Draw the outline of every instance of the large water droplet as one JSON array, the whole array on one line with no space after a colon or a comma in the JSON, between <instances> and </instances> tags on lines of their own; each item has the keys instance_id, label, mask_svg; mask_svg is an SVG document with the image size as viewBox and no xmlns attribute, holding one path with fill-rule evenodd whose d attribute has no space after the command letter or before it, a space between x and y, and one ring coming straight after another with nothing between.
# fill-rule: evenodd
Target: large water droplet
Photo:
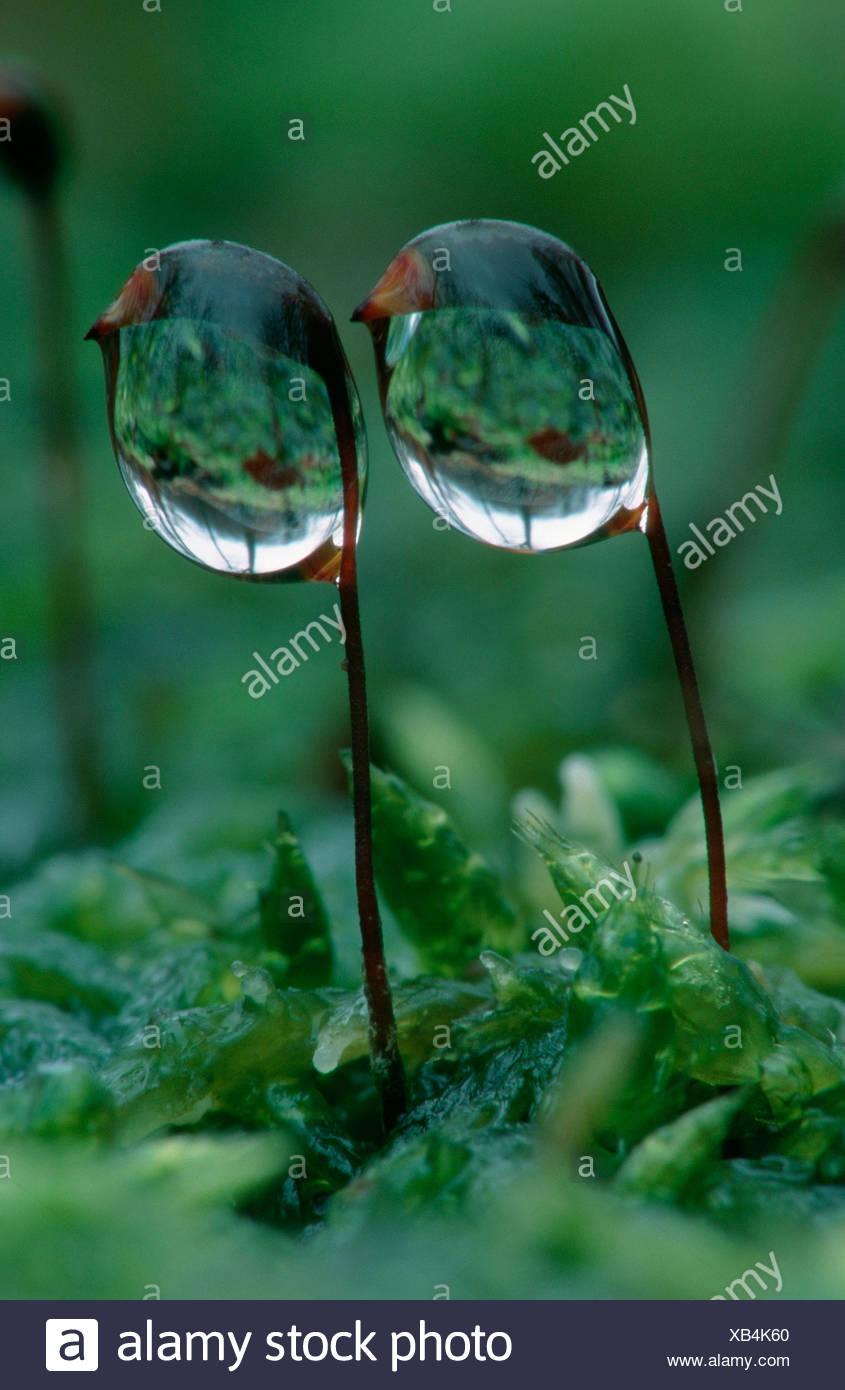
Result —
<instances>
[{"instance_id":1,"label":"large water droplet","mask_svg":"<svg viewBox=\"0 0 845 1390\"><path fill-rule=\"evenodd\" d=\"M116 302L92 329L104 350L112 437L123 480L151 527L178 552L208 568L243 577L331 578L342 546L343 502L340 459L330 392L340 393L353 421L361 483L365 468L365 436L358 397L329 312L308 284L279 261L231 243L191 242L167 248L155 270L139 265Z\"/></svg>"},{"instance_id":2,"label":"large water droplet","mask_svg":"<svg viewBox=\"0 0 845 1390\"><path fill-rule=\"evenodd\" d=\"M637 526L645 503L649 469L648 429L642 396L629 355L594 276L584 262L557 240L519 224L487 221L449 224L425 233L400 252L356 316L370 325L376 350L386 423L398 458L416 491L453 526L480 541L519 551L538 552L582 544Z\"/></svg>"}]
</instances>

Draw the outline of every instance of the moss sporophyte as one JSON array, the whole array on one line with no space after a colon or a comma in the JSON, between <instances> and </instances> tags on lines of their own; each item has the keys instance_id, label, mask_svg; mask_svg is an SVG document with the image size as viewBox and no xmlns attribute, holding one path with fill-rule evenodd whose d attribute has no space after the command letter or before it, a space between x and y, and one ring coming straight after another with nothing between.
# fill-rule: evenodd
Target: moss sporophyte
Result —
<instances>
[{"instance_id":1,"label":"moss sporophyte","mask_svg":"<svg viewBox=\"0 0 845 1390\"><path fill-rule=\"evenodd\" d=\"M19 190L25 202L32 262L33 314L43 459L39 485L47 582L48 615L58 727L63 744L70 791L68 817L76 840L98 833L103 827L106 801L102 780L98 696L93 657L93 619L85 545L83 469L78 442L77 395L73 378L70 323L71 308L60 191L65 142L62 115L53 98L29 72L13 65L0 65L0 172Z\"/></svg>"},{"instance_id":2,"label":"moss sporophyte","mask_svg":"<svg viewBox=\"0 0 845 1390\"><path fill-rule=\"evenodd\" d=\"M338 583L350 701L356 873L373 1068L388 1129L405 1108L404 1082L374 882L368 723L356 556L366 465L365 431L356 389L330 311L303 277L270 256L227 241L190 241L172 246L142 261L88 334L103 348L111 439L124 482L149 525L177 552L208 570L251 581L315 580ZM450 525L489 545L531 554L583 545L627 531L642 530L649 542L690 729L704 812L710 881L710 927L716 942L728 948L725 860L716 772L651 468L651 440L644 397L631 357L597 280L585 262L559 241L534 229L506 221L450 223L420 235L400 252L353 317L368 324L375 345L382 405L392 444L413 487Z\"/></svg>"},{"instance_id":3,"label":"moss sporophyte","mask_svg":"<svg viewBox=\"0 0 845 1390\"><path fill-rule=\"evenodd\" d=\"M571 548L634 530L646 534L684 702L703 805L709 868L710 928L718 944L728 949L727 891L723 832L716 772L686 628L651 467L652 446L645 399L632 359L595 274L577 254L557 239L531 227L507 221L477 220L444 224L421 234L402 248L353 317L368 326L374 343L385 423L398 459L415 490L450 526L487 545L528 554Z\"/></svg>"},{"instance_id":4,"label":"moss sporophyte","mask_svg":"<svg viewBox=\"0 0 845 1390\"><path fill-rule=\"evenodd\" d=\"M247 247L224 241L191 241L174 245L141 262L87 336L98 341L103 352L111 439L124 482L150 528L183 556L208 570L249 581L313 580L337 583L350 701L356 876L373 1069L387 1129L393 1126L404 1108L405 1092L373 874L368 722L363 645L358 599L356 548L366 467L366 438L357 392L330 311L311 286L285 264Z\"/></svg>"}]
</instances>

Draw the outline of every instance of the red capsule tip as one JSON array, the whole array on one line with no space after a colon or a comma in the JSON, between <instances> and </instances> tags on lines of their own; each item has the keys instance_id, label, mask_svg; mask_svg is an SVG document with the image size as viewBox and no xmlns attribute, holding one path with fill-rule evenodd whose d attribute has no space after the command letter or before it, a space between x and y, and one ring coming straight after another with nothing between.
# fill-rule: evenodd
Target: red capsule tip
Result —
<instances>
[{"instance_id":1,"label":"red capsule tip","mask_svg":"<svg viewBox=\"0 0 845 1390\"><path fill-rule=\"evenodd\" d=\"M155 273L141 264L133 272L114 301L98 318L85 335L85 339L99 342L111 333L123 327L143 322L149 319L158 300L158 282Z\"/></svg>"},{"instance_id":2,"label":"red capsule tip","mask_svg":"<svg viewBox=\"0 0 845 1390\"><path fill-rule=\"evenodd\" d=\"M352 316L352 321L368 324L378 319L434 309L436 274L429 262L420 251L409 247L396 256L371 292L358 306Z\"/></svg>"}]
</instances>

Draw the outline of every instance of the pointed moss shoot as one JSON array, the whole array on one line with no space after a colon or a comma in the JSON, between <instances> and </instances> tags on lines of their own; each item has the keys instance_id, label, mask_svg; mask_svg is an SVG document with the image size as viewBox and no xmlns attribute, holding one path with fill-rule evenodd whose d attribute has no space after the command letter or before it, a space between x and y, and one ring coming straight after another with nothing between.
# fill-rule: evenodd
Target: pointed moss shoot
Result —
<instances>
[{"instance_id":1,"label":"pointed moss shoot","mask_svg":"<svg viewBox=\"0 0 845 1390\"><path fill-rule=\"evenodd\" d=\"M715 940L728 949L727 894L724 846L716 773L686 628L651 471L651 440L644 396L628 349L590 266L559 240L530 227L505 221L479 220L445 224L419 235L399 252L352 318L367 324L373 338L385 421L397 457L415 490L450 526L487 545L529 554L572 548L632 530L643 531L648 540L683 697L702 797L710 877L710 927Z\"/></svg>"},{"instance_id":2,"label":"pointed moss shoot","mask_svg":"<svg viewBox=\"0 0 845 1390\"><path fill-rule=\"evenodd\" d=\"M32 268L33 314L43 440L43 460L39 489L48 580L49 621L58 717L73 800L72 823L76 836L91 835L103 826L105 800L100 770L99 705L93 662L93 620L84 536L83 470L78 441L77 394L73 373L70 290L60 193L65 144L61 114L48 93L26 71L0 64L0 172L20 191L26 207Z\"/></svg>"},{"instance_id":3,"label":"pointed moss shoot","mask_svg":"<svg viewBox=\"0 0 845 1390\"><path fill-rule=\"evenodd\" d=\"M388 1131L404 1111L405 1091L373 873L368 721L363 644L357 590L356 551L366 464L366 440L357 392L331 314L313 288L287 265L249 248L223 241L191 241L171 246L139 263L117 298L88 331L103 349L111 437L122 477L149 527L181 555L206 569L248 581L321 580L337 584L346 641L345 663L350 699L356 878L373 1070ZM273 906L268 899L261 908L267 921Z\"/></svg>"}]
</instances>

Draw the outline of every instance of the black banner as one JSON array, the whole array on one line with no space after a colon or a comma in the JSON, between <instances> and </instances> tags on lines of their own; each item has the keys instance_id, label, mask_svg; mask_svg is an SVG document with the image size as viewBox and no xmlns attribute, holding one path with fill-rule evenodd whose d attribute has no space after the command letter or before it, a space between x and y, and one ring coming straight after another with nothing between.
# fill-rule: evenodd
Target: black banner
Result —
<instances>
[{"instance_id":1,"label":"black banner","mask_svg":"<svg viewBox=\"0 0 845 1390\"><path fill-rule=\"evenodd\" d=\"M54 1384L55 1373L92 1373L108 1387L168 1385L191 1387L296 1385L349 1387L459 1385L519 1386L553 1379L556 1385L590 1386L594 1390L634 1382L663 1386L709 1382L703 1371L733 1371L757 1381L768 1377L774 1385L808 1385L836 1362L837 1303L778 1302L380 1302L274 1303L266 1302L80 1303L12 1302L0 1306L3 1352L3 1384L17 1389Z\"/></svg>"}]
</instances>

